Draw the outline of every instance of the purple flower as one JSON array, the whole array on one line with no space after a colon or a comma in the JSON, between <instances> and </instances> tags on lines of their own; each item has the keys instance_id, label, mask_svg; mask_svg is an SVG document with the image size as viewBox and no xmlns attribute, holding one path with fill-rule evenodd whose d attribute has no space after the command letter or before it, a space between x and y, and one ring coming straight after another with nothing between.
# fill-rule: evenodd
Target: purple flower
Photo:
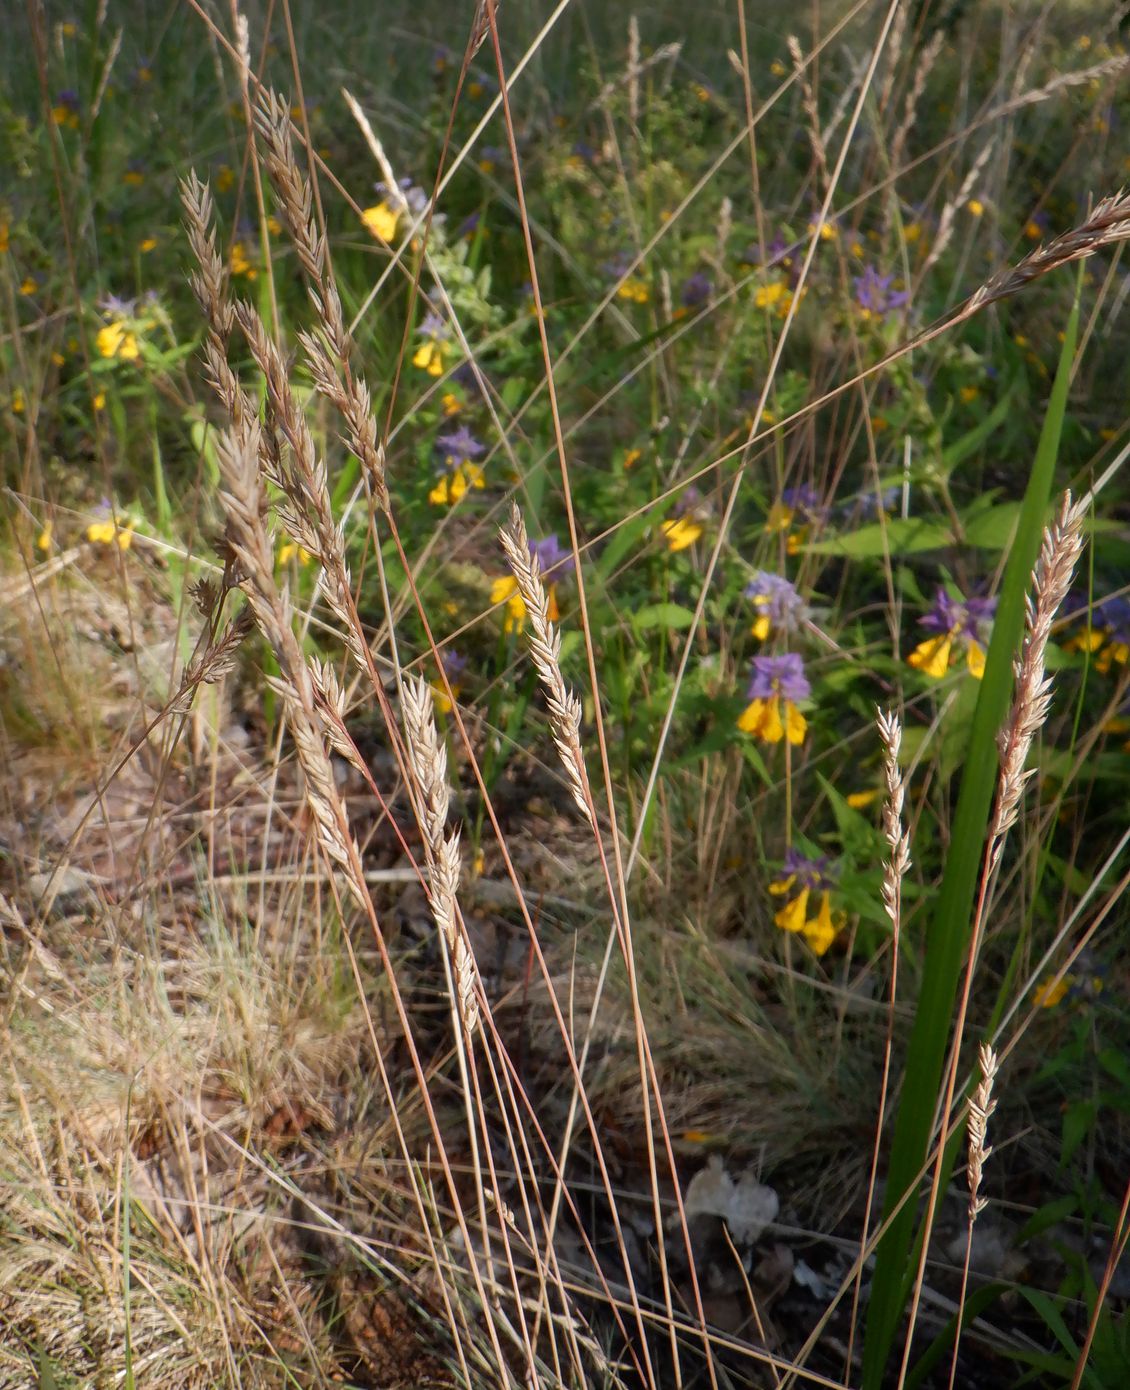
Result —
<instances>
[{"instance_id":1,"label":"purple flower","mask_svg":"<svg viewBox=\"0 0 1130 1390\"><path fill-rule=\"evenodd\" d=\"M609 280L619 280L628 274L635 259L631 252L622 251L600 265L600 270Z\"/></svg>"},{"instance_id":2,"label":"purple flower","mask_svg":"<svg viewBox=\"0 0 1130 1390\"><path fill-rule=\"evenodd\" d=\"M775 877L775 882L780 883L791 881L789 886L814 891L825 891L835 886L836 879L831 871L826 855L814 859L791 846L786 852L780 872Z\"/></svg>"},{"instance_id":3,"label":"purple flower","mask_svg":"<svg viewBox=\"0 0 1130 1390\"><path fill-rule=\"evenodd\" d=\"M880 276L874 266L865 266L862 275L852 278L856 301L867 317L882 321L889 312L906 304L909 297L908 292L891 290L894 275Z\"/></svg>"},{"instance_id":4,"label":"purple flower","mask_svg":"<svg viewBox=\"0 0 1130 1390\"><path fill-rule=\"evenodd\" d=\"M995 597L978 597L962 600L952 598L942 586L937 586L933 607L919 620L919 625L931 632L965 636L975 641L981 641L980 628L992 621L997 601Z\"/></svg>"},{"instance_id":5,"label":"purple flower","mask_svg":"<svg viewBox=\"0 0 1130 1390\"><path fill-rule=\"evenodd\" d=\"M702 497L699 489L692 483L684 491L677 500L673 508L674 514L679 517L685 516L696 511L702 502Z\"/></svg>"},{"instance_id":6,"label":"purple flower","mask_svg":"<svg viewBox=\"0 0 1130 1390\"><path fill-rule=\"evenodd\" d=\"M713 292L713 282L702 270L691 275L684 283L681 290L680 298L683 306L689 308L697 307L709 300Z\"/></svg>"},{"instance_id":7,"label":"purple flower","mask_svg":"<svg viewBox=\"0 0 1130 1390\"><path fill-rule=\"evenodd\" d=\"M593 147L583 140L579 140L573 145L572 150L573 155L590 164L594 162L596 157L596 152Z\"/></svg>"},{"instance_id":8,"label":"purple flower","mask_svg":"<svg viewBox=\"0 0 1130 1390\"><path fill-rule=\"evenodd\" d=\"M475 233L481 220L481 210L477 209L467 216L456 230L456 236L461 238L470 237Z\"/></svg>"},{"instance_id":9,"label":"purple flower","mask_svg":"<svg viewBox=\"0 0 1130 1390\"><path fill-rule=\"evenodd\" d=\"M792 582L781 576L765 571L757 571L745 589L745 596L751 599L758 610L759 617L767 620L770 628L776 631L794 631L807 614L807 606Z\"/></svg>"},{"instance_id":10,"label":"purple flower","mask_svg":"<svg viewBox=\"0 0 1130 1390\"><path fill-rule=\"evenodd\" d=\"M79 109L79 98L77 92L72 89L64 89L58 92L55 101L56 106L62 107L71 112L77 113Z\"/></svg>"},{"instance_id":11,"label":"purple flower","mask_svg":"<svg viewBox=\"0 0 1130 1390\"><path fill-rule=\"evenodd\" d=\"M781 497L782 503L794 513L804 518L813 519L819 518L825 511L818 493L806 484L784 489Z\"/></svg>"},{"instance_id":12,"label":"purple flower","mask_svg":"<svg viewBox=\"0 0 1130 1390\"><path fill-rule=\"evenodd\" d=\"M552 533L541 539L529 541L529 549L532 556L537 560L542 575L554 582L563 578L575 568L575 562L572 553L560 545L556 533Z\"/></svg>"},{"instance_id":13,"label":"purple flower","mask_svg":"<svg viewBox=\"0 0 1130 1390\"><path fill-rule=\"evenodd\" d=\"M137 306L137 300L133 298L126 298L111 294L99 298L98 305L110 318L128 318L134 316Z\"/></svg>"},{"instance_id":14,"label":"purple flower","mask_svg":"<svg viewBox=\"0 0 1130 1390\"><path fill-rule=\"evenodd\" d=\"M432 340L445 339L450 336L450 329L443 319L437 314L430 311L421 322L417 330L418 335Z\"/></svg>"},{"instance_id":15,"label":"purple flower","mask_svg":"<svg viewBox=\"0 0 1130 1390\"><path fill-rule=\"evenodd\" d=\"M898 484L883 489L878 495L873 491L867 491L845 502L843 510L846 517L866 519L897 510L901 501L902 489Z\"/></svg>"},{"instance_id":16,"label":"purple flower","mask_svg":"<svg viewBox=\"0 0 1130 1390\"><path fill-rule=\"evenodd\" d=\"M469 665L468 660L454 648L441 648L440 653L443 669L453 687L458 686Z\"/></svg>"},{"instance_id":17,"label":"purple flower","mask_svg":"<svg viewBox=\"0 0 1130 1390\"><path fill-rule=\"evenodd\" d=\"M448 462L459 463L469 461L485 453L485 446L475 438L466 425L462 424L452 433L440 436L435 440L436 448L444 453Z\"/></svg>"},{"instance_id":18,"label":"purple flower","mask_svg":"<svg viewBox=\"0 0 1130 1390\"><path fill-rule=\"evenodd\" d=\"M779 696L794 703L809 697L812 689L804 671L803 658L797 653L786 653L779 656L755 656L751 664L751 678L747 694L747 699L769 699Z\"/></svg>"}]
</instances>

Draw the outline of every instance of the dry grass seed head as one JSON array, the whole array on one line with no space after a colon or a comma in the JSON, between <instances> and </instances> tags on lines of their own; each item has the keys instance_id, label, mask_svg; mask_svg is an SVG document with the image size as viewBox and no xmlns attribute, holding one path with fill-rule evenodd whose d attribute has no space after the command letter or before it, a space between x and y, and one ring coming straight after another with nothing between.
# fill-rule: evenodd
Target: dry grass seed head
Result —
<instances>
[{"instance_id":1,"label":"dry grass seed head","mask_svg":"<svg viewBox=\"0 0 1130 1390\"><path fill-rule=\"evenodd\" d=\"M541 578L539 560L530 551L526 529L520 511L515 503L508 524L499 530L500 539L529 617L529 643L534 664L547 696L552 734L568 779L574 802L587 820L591 821L587 773L580 738L581 704L565 685L560 667L560 637L549 618L548 596Z\"/></svg>"}]
</instances>

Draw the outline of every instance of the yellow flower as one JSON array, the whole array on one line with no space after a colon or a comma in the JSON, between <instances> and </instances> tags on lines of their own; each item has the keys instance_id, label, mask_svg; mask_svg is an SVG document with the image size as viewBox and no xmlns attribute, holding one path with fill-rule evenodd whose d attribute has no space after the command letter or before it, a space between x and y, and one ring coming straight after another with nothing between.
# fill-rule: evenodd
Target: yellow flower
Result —
<instances>
[{"instance_id":1,"label":"yellow flower","mask_svg":"<svg viewBox=\"0 0 1130 1390\"><path fill-rule=\"evenodd\" d=\"M96 412L105 409L106 397L105 392L99 391L94 396L92 402L93 408Z\"/></svg>"},{"instance_id":2,"label":"yellow flower","mask_svg":"<svg viewBox=\"0 0 1130 1390\"><path fill-rule=\"evenodd\" d=\"M158 244L157 238L148 237L139 242L139 251L143 254L147 254L156 248Z\"/></svg>"},{"instance_id":3,"label":"yellow flower","mask_svg":"<svg viewBox=\"0 0 1130 1390\"><path fill-rule=\"evenodd\" d=\"M986 662L986 652L977 641L970 640L966 655L967 667L971 675L979 680L983 678Z\"/></svg>"},{"instance_id":4,"label":"yellow flower","mask_svg":"<svg viewBox=\"0 0 1130 1390\"><path fill-rule=\"evenodd\" d=\"M279 565L285 565L293 558L297 558L299 565L305 568L311 563L313 556L303 547L292 541L286 541L280 548L278 558Z\"/></svg>"},{"instance_id":5,"label":"yellow flower","mask_svg":"<svg viewBox=\"0 0 1130 1390\"><path fill-rule=\"evenodd\" d=\"M220 166L216 176L215 182L216 190L221 193L228 191L235 184L235 176L234 172L230 166L225 164ZM242 108L240 108L240 114L242 114Z\"/></svg>"},{"instance_id":6,"label":"yellow flower","mask_svg":"<svg viewBox=\"0 0 1130 1390\"><path fill-rule=\"evenodd\" d=\"M522 632L526 614L526 607L518 588L517 580L512 576L505 576L494 580L492 584L490 599L492 606L505 602L507 606L506 616L504 622L504 633Z\"/></svg>"},{"instance_id":7,"label":"yellow flower","mask_svg":"<svg viewBox=\"0 0 1130 1390\"><path fill-rule=\"evenodd\" d=\"M622 463L624 470L630 470L641 457L642 451L638 448L628 449L623 458Z\"/></svg>"},{"instance_id":8,"label":"yellow flower","mask_svg":"<svg viewBox=\"0 0 1130 1390\"><path fill-rule=\"evenodd\" d=\"M483 85L480 81L474 80L467 84L467 94L470 99L478 99L482 96L484 89Z\"/></svg>"},{"instance_id":9,"label":"yellow flower","mask_svg":"<svg viewBox=\"0 0 1130 1390\"><path fill-rule=\"evenodd\" d=\"M275 236L281 235L283 228L282 224L278 218L272 214L267 217L266 223L267 229L270 235Z\"/></svg>"},{"instance_id":10,"label":"yellow flower","mask_svg":"<svg viewBox=\"0 0 1130 1390\"><path fill-rule=\"evenodd\" d=\"M972 216L978 217L982 216L984 212L984 205L982 201L975 198L970 198L965 206Z\"/></svg>"},{"instance_id":11,"label":"yellow flower","mask_svg":"<svg viewBox=\"0 0 1130 1390\"><path fill-rule=\"evenodd\" d=\"M967 385L960 388L960 398L965 403L970 403L979 397L979 388L974 385Z\"/></svg>"},{"instance_id":12,"label":"yellow flower","mask_svg":"<svg viewBox=\"0 0 1130 1390\"><path fill-rule=\"evenodd\" d=\"M443 395L441 402L442 409L444 416L449 417L456 415L462 410L462 403L458 396L451 392L448 392Z\"/></svg>"},{"instance_id":13,"label":"yellow flower","mask_svg":"<svg viewBox=\"0 0 1130 1390\"><path fill-rule=\"evenodd\" d=\"M51 550L53 542L53 522L48 520L36 541L36 545L39 550L46 553Z\"/></svg>"},{"instance_id":14,"label":"yellow flower","mask_svg":"<svg viewBox=\"0 0 1130 1390\"><path fill-rule=\"evenodd\" d=\"M941 633L920 643L908 657L908 664L934 678L941 678L949 668L952 645L952 636L947 633Z\"/></svg>"},{"instance_id":15,"label":"yellow flower","mask_svg":"<svg viewBox=\"0 0 1130 1390\"><path fill-rule=\"evenodd\" d=\"M754 698L737 721L738 728L744 732L750 733L769 743L777 743L787 737L789 744L798 745L804 742L807 726L805 717L793 702L787 699L783 700L785 719L782 723L781 710L781 696L775 695L766 698Z\"/></svg>"},{"instance_id":16,"label":"yellow flower","mask_svg":"<svg viewBox=\"0 0 1130 1390\"><path fill-rule=\"evenodd\" d=\"M1110 671L1113 663L1126 666L1130 657L1130 647L1127 643L1118 641L1111 641L1102 647L1095 662L1096 669L1100 674L1107 675Z\"/></svg>"},{"instance_id":17,"label":"yellow flower","mask_svg":"<svg viewBox=\"0 0 1130 1390\"><path fill-rule=\"evenodd\" d=\"M761 641L766 640L770 634L771 628L770 620L767 614L761 613L755 620L750 631L754 637Z\"/></svg>"},{"instance_id":18,"label":"yellow flower","mask_svg":"<svg viewBox=\"0 0 1130 1390\"><path fill-rule=\"evenodd\" d=\"M459 501L470 487L481 489L485 486L483 479L483 468L470 462L463 462L451 474L443 476L427 496L431 505L453 505Z\"/></svg>"},{"instance_id":19,"label":"yellow flower","mask_svg":"<svg viewBox=\"0 0 1130 1390\"><path fill-rule=\"evenodd\" d=\"M770 65L770 73L775 77L783 77L787 72L787 68L781 60L775 59Z\"/></svg>"},{"instance_id":20,"label":"yellow flower","mask_svg":"<svg viewBox=\"0 0 1130 1390\"><path fill-rule=\"evenodd\" d=\"M648 302L649 296L649 291L645 282L638 277L629 277L618 287L617 294L619 298L642 304Z\"/></svg>"},{"instance_id":21,"label":"yellow flower","mask_svg":"<svg viewBox=\"0 0 1130 1390\"><path fill-rule=\"evenodd\" d=\"M453 704L440 681L432 681L430 685L434 706L437 712L443 715L449 714L453 708ZM460 692L459 686L453 684L452 690L457 699Z\"/></svg>"},{"instance_id":22,"label":"yellow flower","mask_svg":"<svg viewBox=\"0 0 1130 1390\"><path fill-rule=\"evenodd\" d=\"M447 350L446 344L439 340L429 339L420 345L412 359L413 365L426 371L430 375L438 377L444 372L444 354Z\"/></svg>"},{"instance_id":23,"label":"yellow flower","mask_svg":"<svg viewBox=\"0 0 1130 1390\"><path fill-rule=\"evenodd\" d=\"M805 927L808 901L810 894L809 888L804 887L798 896L785 904L774 917L775 924L787 931L794 932L801 932Z\"/></svg>"},{"instance_id":24,"label":"yellow flower","mask_svg":"<svg viewBox=\"0 0 1130 1390\"><path fill-rule=\"evenodd\" d=\"M35 293L38 287L37 282L34 277L29 276L24 279L20 285L19 291L22 295L29 296Z\"/></svg>"},{"instance_id":25,"label":"yellow flower","mask_svg":"<svg viewBox=\"0 0 1130 1390\"><path fill-rule=\"evenodd\" d=\"M134 524L131 520L125 528L119 528L113 519L90 523L85 534L89 541L98 544L111 545L116 542L120 550L125 551L131 547Z\"/></svg>"},{"instance_id":26,"label":"yellow flower","mask_svg":"<svg viewBox=\"0 0 1130 1390\"><path fill-rule=\"evenodd\" d=\"M18 414L24 413L26 406L24 394L21 388L17 387L13 392L10 402L10 407L13 413Z\"/></svg>"},{"instance_id":27,"label":"yellow flower","mask_svg":"<svg viewBox=\"0 0 1130 1390\"><path fill-rule=\"evenodd\" d=\"M816 955L821 957L828 950L837 935L837 926L831 911L829 894L825 891L821 896L820 906L816 917L808 920L804 923L803 930L806 940Z\"/></svg>"},{"instance_id":28,"label":"yellow flower","mask_svg":"<svg viewBox=\"0 0 1130 1390\"><path fill-rule=\"evenodd\" d=\"M249 279L254 280L257 276L257 270L248 258L246 249L242 241L237 241L232 245L230 260L230 271L233 276L244 276Z\"/></svg>"},{"instance_id":29,"label":"yellow flower","mask_svg":"<svg viewBox=\"0 0 1130 1390\"><path fill-rule=\"evenodd\" d=\"M914 244L920 240L922 233L922 228L920 224L916 223L908 223L904 229L904 238L907 244Z\"/></svg>"},{"instance_id":30,"label":"yellow flower","mask_svg":"<svg viewBox=\"0 0 1130 1390\"><path fill-rule=\"evenodd\" d=\"M762 308L775 306L787 292L786 286L783 281L777 280L756 289L754 299L755 307Z\"/></svg>"},{"instance_id":31,"label":"yellow flower","mask_svg":"<svg viewBox=\"0 0 1130 1390\"><path fill-rule=\"evenodd\" d=\"M1035 241L1041 240L1043 234L1040 225L1033 219L1027 222L1024 228L1024 234L1027 239Z\"/></svg>"},{"instance_id":32,"label":"yellow flower","mask_svg":"<svg viewBox=\"0 0 1130 1390\"><path fill-rule=\"evenodd\" d=\"M399 210L391 206L387 200L365 210L362 214L362 221L371 234L386 243L391 243L396 233L400 215Z\"/></svg>"},{"instance_id":33,"label":"yellow flower","mask_svg":"<svg viewBox=\"0 0 1130 1390\"><path fill-rule=\"evenodd\" d=\"M139 355L139 348L135 334L127 329L126 325L120 320L114 320L101 329L96 338L96 349L103 358L119 357L124 360L135 360Z\"/></svg>"},{"instance_id":34,"label":"yellow flower","mask_svg":"<svg viewBox=\"0 0 1130 1390\"><path fill-rule=\"evenodd\" d=\"M10 231L8 222L0 218L0 253L6 253L9 249L9 245Z\"/></svg>"},{"instance_id":35,"label":"yellow flower","mask_svg":"<svg viewBox=\"0 0 1130 1390\"><path fill-rule=\"evenodd\" d=\"M1038 1008L1051 1008L1057 1005L1067 994L1073 982L1071 975L1066 975L1057 982L1053 982L1052 978L1045 980L1036 990L1033 1001Z\"/></svg>"},{"instance_id":36,"label":"yellow flower","mask_svg":"<svg viewBox=\"0 0 1130 1390\"><path fill-rule=\"evenodd\" d=\"M685 517L666 521L661 524L661 529L667 541L668 548L672 552L676 552L686 549L696 541L703 533L703 526Z\"/></svg>"},{"instance_id":37,"label":"yellow flower","mask_svg":"<svg viewBox=\"0 0 1130 1390\"><path fill-rule=\"evenodd\" d=\"M849 806L856 810L864 809L870 805L882 795L881 788L872 788L851 793L845 798Z\"/></svg>"},{"instance_id":38,"label":"yellow flower","mask_svg":"<svg viewBox=\"0 0 1130 1390\"><path fill-rule=\"evenodd\" d=\"M123 182L129 185L136 186L141 186L144 182L144 173L138 169L127 169L122 176Z\"/></svg>"}]
</instances>

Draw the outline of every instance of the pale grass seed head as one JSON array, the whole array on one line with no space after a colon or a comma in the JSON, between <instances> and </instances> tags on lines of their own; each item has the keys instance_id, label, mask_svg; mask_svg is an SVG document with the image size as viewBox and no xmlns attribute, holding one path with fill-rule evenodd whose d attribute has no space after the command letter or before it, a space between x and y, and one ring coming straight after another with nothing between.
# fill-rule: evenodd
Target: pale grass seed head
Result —
<instances>
[{"instance_id":1,"label":"pale grass seed head","mask_svg":"<svg viewBox=\"0 0 1130 1390\"><path fill-rule=\"evenodd\" d=\"M992 1094L999 1063L997 1056L990 1045L982 1043L979 1049L979 1064L982 1077L969 1102L967 1180L970 1192L969 1219L971 1224L987 1204L987 1200L978 1196L985 1164L993 1149L986 1143L987 1123L998 1105Z\"/></svg>"},{"instance_id":2,"label":"pale grass seed head","mask_svg":"<svg viewBox=\"0 0 1130 1390\"><path fill-rule=\"evenodd\" d=\"M1082 525L1088 505L1084 502L1073 503L1069 492L1064 495L1056 520L1045 530L1033 577L1033 594L1026 599L1026 631L1016 671L1016 687L1009 717L999 739L1001 767L996 808L990 833L996 844L1015 822L1023 789L1035 769L1025 769L1032 742L1047 717L1051 705L1052 679L1045 672L1045 653L1055 615L1067 596L1083 544Z\"/></svg>"},{"instance_id":3,"label":"pale grass seed head","mask_svg":"<svg viewBox=\"0 0 1130 1390\"><path fill-rule=\"evenodd\" d=\"M541 578L539 560L530 551L526 529L519 508L514 504L508 524L499 530L500 540L514 576L529 619L529 641L532 658L547 697L551 729L576 805L591 824L587 773L580 739L581 701L566 688L560 668L560 637L549 618L548 596Z\"/></svg>"}]
</instances>

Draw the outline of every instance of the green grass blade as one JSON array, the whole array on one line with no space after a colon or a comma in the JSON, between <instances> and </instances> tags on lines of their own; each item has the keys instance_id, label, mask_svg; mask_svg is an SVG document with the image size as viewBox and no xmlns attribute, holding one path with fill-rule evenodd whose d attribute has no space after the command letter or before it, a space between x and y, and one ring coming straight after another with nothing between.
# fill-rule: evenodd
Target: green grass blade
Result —
<instances>
[{"instance_id":1,"label":"green grass blade","mask_svg":"<svg viewBox=\"0 0 1130 1390\"><path fill-rule=\"evenodd\" d=\"M996 736L1007 716L1013 681L1013 660L1023 632L1025 596L1046 519L1064 417L1079 317L1078 294L1067 326L1056 375L1002 584L985 670L970 731L950 847L935 911L927 932L926 967L906 1059L906 1070L895 1124L883 1215L885 1220L916 1181L927 1156L960 973L969 945L972 911L998 768ZM864 1343L863 1390L879 1390L909 1289L908 1272L918 1206L912 1197L894 1217L878 1248Z\"/></svg>"}]
</instances>

